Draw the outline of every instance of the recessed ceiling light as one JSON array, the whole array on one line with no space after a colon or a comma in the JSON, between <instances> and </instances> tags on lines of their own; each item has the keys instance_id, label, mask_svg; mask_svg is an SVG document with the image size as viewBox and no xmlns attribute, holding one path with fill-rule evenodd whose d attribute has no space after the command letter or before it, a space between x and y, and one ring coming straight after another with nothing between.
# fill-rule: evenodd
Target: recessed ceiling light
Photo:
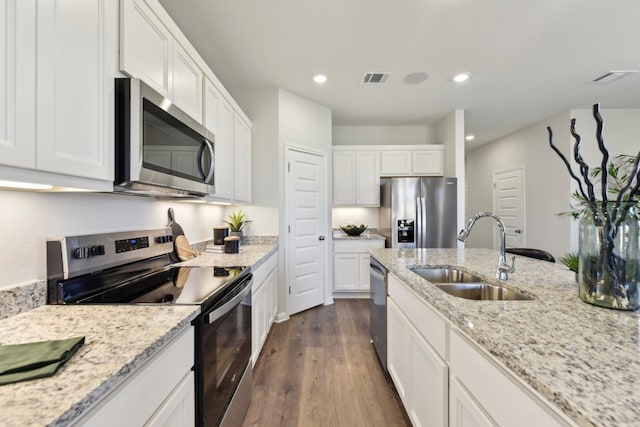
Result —
<instances>
[{"instance_id":1,"label":"recessed ceiling light","mask_svg":"<svg viewBox=\"0 0 640 427\"><path fill-rule=\"evenodd\" d=\"M324 75L320 74L313 76L313 80L317 83L322 84L320 83L324 83L327 81L327 77Z\"/></svg>"},{"instance_id":2,"label":"recessed ceiling light","mask_svg":"<svg viewBox=\"0 0 640 427\"><path fill-rule=\"evenodd\" d=\"M460 73L454 76L453 79L454 82L461 83L469 79L470 75L471 74L466 72L464 73Z\"/></svg>"},{"instance_id":3,"label":"recessed ceiling light","mask_svg":"<svg viewBox=\"0 0 640 427\"><path fill-rule=\"evenodd\" d=\"M468 135L464 138L468 141L472 141L475 137L475 136L471 134L469 135Z\"/></svg>"}]
</instances>

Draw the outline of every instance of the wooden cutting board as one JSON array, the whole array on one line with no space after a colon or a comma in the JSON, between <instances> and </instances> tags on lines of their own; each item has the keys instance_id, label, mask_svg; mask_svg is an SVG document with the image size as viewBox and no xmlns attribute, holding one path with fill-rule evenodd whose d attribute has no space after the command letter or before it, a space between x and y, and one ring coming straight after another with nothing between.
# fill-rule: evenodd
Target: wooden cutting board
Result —
<instances>
[{"instance_id":1,"label":"wooden cutting board","mask_svg":"<svg viewBox=\"0 0 640 427\"><path fill-rule=\"evenodd\" d=\"M180 235L175 238L174 244L176 252L178 257L181 261L185 261L195 257L199 254L194 250L187 239L184 235Z\"/></svg>"}]
</instances>

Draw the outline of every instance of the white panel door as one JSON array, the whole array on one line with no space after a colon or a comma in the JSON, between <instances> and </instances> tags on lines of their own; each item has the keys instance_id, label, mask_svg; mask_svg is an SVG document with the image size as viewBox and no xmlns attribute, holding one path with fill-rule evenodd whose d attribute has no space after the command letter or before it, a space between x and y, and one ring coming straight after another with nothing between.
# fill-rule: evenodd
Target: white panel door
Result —
<instances>
[{"instance_id":1,"label":"white panel door","mask_svg":"<svg viewBox=\"0 0 640 427\"><path fill-rule=\"evenodd\" d=\"M325 157L322 155L304 152L289 148L287 154L286 200L288 229L287 260L288 314L293 314L323 303L325 286L325 261L324 257L326 241L324 236L326 232L327 200L325 182Z\"/></svg>"},{"instance_id":2,"label":"white panel door","mask_svg":"<svg viewBox=\"0 0 640 427\"><path fill-rule=\"evenodd\" d=\"M171 48L172 38L168 30L150 9L142 0L122 0L120 54L120 69L124 72L133 77L139 78L164 96L170 97Z\"/></svg>"},{"instance_id":3,"label":"white panel door","mask_svg":"<svg viewBox=\"0 0 640 427\"><path fill-rule=\"evenodd\" d=\"M172 97L174 104L198 122L202 123L202 117L203 75L202 71L181 45L174 41L173 54Z\"/></svg>"},{"instance_id":4,"label":"white panel door","mask_svg":"<svg viewBox=\"0 0 640 427\"><path fill-rule=\"evenodd\" d=\"M36 0L2 0L0 4L0 60L0 164L22 167L34 168L36 160L35 155L35 114L36 102L35 88L36 52L35 48L36 26Z\"/></svg>"},{"instance_id":5,"label":"white panel door","mask_svg":"<svg viewBox=\"0 0 640 427\"><path fill-rule=\"evenodd\" d=\"M493 177L494 190L493 194L494 212L501 217L505 225L506 235L506 243L507 247L526 247L525 226L525 209L524 204L525 198L524 175L524 165L519 165L514 167L494 172ZM497 233L494 233L494 248L497 248L499 244Z\"/></svg>"},{"instance_id":6,"label":"white panel door","mask_svg":"<svg viewBox=\"0 0 640 427\"><path fill-rule=\"evenodd\" d=\"M111 0L87 0L79 2L73 1L54 0L38 2L37 19L37 154L37 169L70 175L107 180L113 180L115 90L113 80L117 74L118 4Z\"/></svg>"}]
</instances>

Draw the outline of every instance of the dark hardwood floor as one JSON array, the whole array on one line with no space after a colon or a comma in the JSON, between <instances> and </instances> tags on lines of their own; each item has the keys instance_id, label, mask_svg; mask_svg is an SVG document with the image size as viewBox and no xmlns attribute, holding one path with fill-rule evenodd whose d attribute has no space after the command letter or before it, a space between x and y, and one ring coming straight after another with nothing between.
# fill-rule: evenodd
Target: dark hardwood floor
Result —
<instances>
[{"instance_id":1,"label":"dark hardwood floor","mask_svg":"<svg viewBox=\"0 0 640 427\"><path fill-rule=\"evenodd\" d=\"M317 307L293 316L287 321L273 326L254 371L252 401L242 426L410 426L394 387L383 373L369 339L369 301L365 299L357 300L339 300L334 305Z\"/></svg>"}]
</instances>

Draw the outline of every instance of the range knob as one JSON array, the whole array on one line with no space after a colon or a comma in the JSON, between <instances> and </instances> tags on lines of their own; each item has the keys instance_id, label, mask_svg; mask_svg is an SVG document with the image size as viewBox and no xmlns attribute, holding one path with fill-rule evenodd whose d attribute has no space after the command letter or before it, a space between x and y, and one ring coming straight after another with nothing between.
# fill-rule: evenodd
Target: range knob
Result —
<instances>
[{"instance_id":1,"label":"range knob","mask_svg":"<svg viewBox=\"0 0 640 427\"><path fill-rule=\"evenodd\" d=\"M91 246L90 252L92 256L96 256L105 255L105 247L106 246L102 245Z\"/></svg>"},{"instance_id":2,"label":"range knob","mask_svg":"<svg viewBox=\"0 0 640 427\"><path fill-rule=\"evenodd\" d=\"M89 247L79 247L74 249L73 254L74 258L78 259L82 259L90 257L91 251Z\"/></svg>"}]
</instances>

